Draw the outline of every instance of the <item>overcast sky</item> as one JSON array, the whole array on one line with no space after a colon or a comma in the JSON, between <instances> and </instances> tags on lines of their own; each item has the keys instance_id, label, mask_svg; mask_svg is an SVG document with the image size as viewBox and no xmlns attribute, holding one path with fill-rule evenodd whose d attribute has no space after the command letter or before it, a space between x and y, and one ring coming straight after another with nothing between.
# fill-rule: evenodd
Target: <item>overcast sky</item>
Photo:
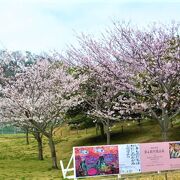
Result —
<instances>
[{"instance_id":1,"label":"overcast sky","mask_svg":"<svg viewBox=\"0 0 180 180\"><path fill-rule=\"evenodd\" d=\"M0 48L6 48L10 50L27 50L35 52L47 51L55 49L61 51L65 49L68 44L76 44L75 34L82 32L94 35L98 37L106 28L111 26L113 20L126 21L130 21L140 26L145 26L155 21L160 22L167 23L173 20L180 23L180 0L138 0L140 1L134 0L0 0Z\"/></svg>"}]
</instances>

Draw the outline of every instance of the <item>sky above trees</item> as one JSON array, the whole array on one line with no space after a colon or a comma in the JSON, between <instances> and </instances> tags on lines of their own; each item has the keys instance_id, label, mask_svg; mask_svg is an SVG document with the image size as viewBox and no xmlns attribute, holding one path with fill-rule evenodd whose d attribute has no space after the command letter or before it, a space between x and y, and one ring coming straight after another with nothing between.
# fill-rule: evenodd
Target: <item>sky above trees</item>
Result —
<instances>
[{"instance_id":1,"label":"sky above trees","mask_svg":"<svg viewBox=\"0 0 180 180\"><path fill-rule=\"evenodd\" d=\"M0 0L0 20L1 24L0 33L0 48L2 49L6 48L10 50L27 50L35 52L54 50L63 51L69 43L76 45L76 34L83 32L87 34L92 34L96 37L99 37L106 29L112 25L112 21L116 20L123 21L129 21L141 27L148 25L155 21L165 23L169 22L173 20L180 22L180 0L150 0L112 0L108 2L104 0L37 0Z\"/></svg>"}]
</instances>

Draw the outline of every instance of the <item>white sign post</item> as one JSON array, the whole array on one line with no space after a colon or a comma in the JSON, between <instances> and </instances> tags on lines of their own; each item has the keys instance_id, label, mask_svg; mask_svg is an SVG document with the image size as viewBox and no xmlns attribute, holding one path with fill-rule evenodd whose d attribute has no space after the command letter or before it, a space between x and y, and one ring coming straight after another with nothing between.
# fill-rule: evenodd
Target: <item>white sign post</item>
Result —
<instances>
[{"instance_id":1,"label":"white sign post","mask_svg":"<svg viewBox=\"0 0 180 180\"><path fill-rule=\"evenodd\" d=\"M62 172L63 178L66 179L64 178L68 179L72 179L77 180L77 179L73 173L73 175L71 175L67 176L68 171L69 172L73 172L74 173L74 167L72 168L70 168L70 166L73 161L73 156L74 158L73 152L72 154L68 164L66 168L64 168L63 162L64 161L60 160L60 164Z\"/></svg>"}]
</instances>

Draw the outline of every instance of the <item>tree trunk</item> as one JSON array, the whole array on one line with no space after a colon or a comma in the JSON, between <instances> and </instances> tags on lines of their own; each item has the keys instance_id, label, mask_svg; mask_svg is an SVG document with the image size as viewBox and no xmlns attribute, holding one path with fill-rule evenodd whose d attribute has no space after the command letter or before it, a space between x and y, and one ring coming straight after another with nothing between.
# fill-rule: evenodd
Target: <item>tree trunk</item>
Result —
<instances>
[{"instance_id":1,"label":"tree trunk","mask_svg":"<svg viewBox=\"0 0 180 180\"><path fill-rule=\"evenodd\" d=\"M33 132L33 134L38 143L38 158L39 160L43 160L44 159L43 156L43 150L42 141L42 137L40 132L36 131L37 132Z\"/></svg>"},{"instance_id":2,"label":"tree trunk","mask_svg":"<svg viewBox=\"0 0 180 180\"><path fill-rule=\"evenodd\" d=\"M162 138L165 143L168 139L168 132L164 130L163 132L162 130Z\"/></svg>"},{"instance_id":3,"label":"tree trunk","mask_svg":"<svg viewBox=\"0 0 180 180\"><path fill-rule=\"evenodd\" d=\"M121 125L121 129L122 135L124 132L124 127L125 126Z\"/></svg>"},{"instance_id":4,"label":"tree trunk","mask_svg":"<svg viewBox=\"0 0 180 180\"><path fill-rule=\"evenodd\" d=\"M27 127L26 132L26 144L29 145L29 131Z\"/></svg>"},{"instance_id":5,"label":"tree trunk","mask_svg":"<svg viewBox=\"0 0 180 180\"><path fill-rule=\"evenodd\" d=\"M141 119L137 119L138 125L139 126L141 126Z\"/></svg>"},{"instance_id":6,"label":"tree trunk","mask_svg":"<svg viewBox=\"0 0 180 180\"><path fill-rule=\"evenodd\" d=\"M104 139L105 137L104 127L103 123L99 123L100 130L101 134L101 138Z\"/></svg>"},{"instance_id":7,"label":"tree trunk","mask_svg":"<svg viewBox=\"0 0 180 180\"><path fill-rule=\"evenodd\" d=\"M49 142L49 146L51 151L52 165L53 170L54 169L58 169L57 162L56 152L55 147L54 140L53 142L53 137L51 136L48 137Z\"/></svg>"},{"instance_id":8,"label":"tree trunk","mask_svg":"<svg viewBox=\"0 0 180 180\"><path fill-rule=\"evenodd\" d=\"M170 128L171 128L175 127L173 125L172 119L170 122Z\"/></svg>"},{"instance_id":9,"label":"tree trunk","mask_svg":"<svg viewBox=\"0 0 180 180\"><path fill-rule=\"evenodd\" d=\"M163 111L163 115L161 120L161 124L159 125L161 125L162 133L162 138L165 143L168 139L168 131L170 124L170 120L167 114L167 112L166 114L164 109Z\"/></svg>"},{"instance_id":10,"label":"tree trunk","mask_svg":"<svg viewBox=\"0 0 180 180\"><path fill-rule=\"evenodd\" d=\"M107 141L107 145L110 145L110 129L109 131L110 124L109 120L107 120L107 124L105 125L106 133Z\"/></svg>"},{"instance_id":11,"label":"tree trunk","mask_svg":"<svg viewBox=\"0 0 180 180\"><path fill-rule=\"evenodd\" d=\"M38 158L39 160L43 160L43 150L42 141L42 137L39 136L37 140L38 142Z\"/></svg>"},{"instance_id":12,"label":"tree trunk","mask_svg":"<svg viewBox=\"0 0 180 180\"><path fill-rule=\"evenodd\" d=\"M97 122L95 126L96 132L96 137L98 134L98 130L99 128Z\"/></svg>"},{"instance_id":13,"label":"tree trunk","mask_svg":"<svg viewBox=\"0 0 180 180\"><path fill-rule=\"evenodd\" d=\"M141 123L141 119L137 119L138 124L137 124L139 128L139 131L142 131L142 127L143 128Z\"/></svg>"},{"instance_id":14,"label":"tree trunk","mask_svg":"<svg viewBox=\"0 0 180 180\"><path fill-rule=\"evenodd\" d=\"M110 145L110 131L108 129L106 133L107 137L107 145Z\"/></svg>"}]
</instances>

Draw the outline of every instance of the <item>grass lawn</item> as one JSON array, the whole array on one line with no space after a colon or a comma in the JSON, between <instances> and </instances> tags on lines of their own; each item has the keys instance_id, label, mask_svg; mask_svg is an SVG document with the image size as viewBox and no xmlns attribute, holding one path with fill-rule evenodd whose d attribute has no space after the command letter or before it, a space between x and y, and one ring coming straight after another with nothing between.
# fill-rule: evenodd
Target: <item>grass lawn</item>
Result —
<instances>
[{"instance_id":1,"label":"grass lawn","mask_svg":"<svg viewBox=\"0 0 180 180\"><path fill-rule=\"evenodd\" d=\"M61 170L55 170L51 169L51 161L49 149L47 141L45 138L43 143L44 149L44 161L37 160L37 143L31 136L30 140L30 144L26 146L25 138L23 134L19 134L15 135L0 135L0 180L12 179L12 180L16 179L25 180L36 179L38 180L63 179L62 177ZM55 133L55 138L58 161L62 159L66 166L71 156L73 146L90 145L99 145L106 144L106 140L102 140L101 137L96 135L95 128L91 128L86 131L82 130L77 133L77 131L70 131L68 127L64 125L64 127L58 129ZM144 142L154 142L161 141L161 137L160 130L156 123L151 121L147 122L143 121L141 127L138 126L136 122L132 122L124 123L124 132L122 133L121 127L122 123L117 123L112 129L112 139L111 144L143 143ZM144 180L152 180L150 179L158 180L166 178L163 173L158 175L156 174L147 174L128 176L130 177L124 176L125 179L129 179L133 180L137 179ZM170 129L169 134L169 140L180 140L180 124L176 123L174 127ZM168 172L168 180L180 180L180 172L176 171L177 172ZM109 179L106 177L101 177L99 178L87 178L90 179Z\"/></svg>"}]
</instances>

